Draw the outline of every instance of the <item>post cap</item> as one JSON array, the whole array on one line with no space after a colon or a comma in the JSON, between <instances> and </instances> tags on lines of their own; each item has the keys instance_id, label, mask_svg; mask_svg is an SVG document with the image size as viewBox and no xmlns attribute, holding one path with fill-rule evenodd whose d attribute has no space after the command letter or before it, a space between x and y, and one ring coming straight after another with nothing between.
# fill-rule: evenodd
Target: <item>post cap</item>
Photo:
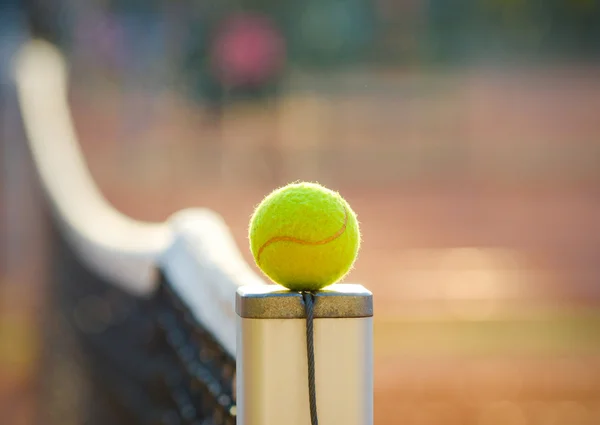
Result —
<instances>
[{"instance_id":1,"label":"post cap","mask_svg":"<svg viewBox=\"0 0 600 425\"><path fill-rule=\"evenodd\" d=\"M270 319L293 318L302 318L306 316L302 293L290 290L280 285L247 285L238 288L236 295L236 313L243 318ZM348 318L369 317L373 316L373 308L372 293L359 284L333 284L315 293L314 318Z\"/></svg>"}]
</instances>

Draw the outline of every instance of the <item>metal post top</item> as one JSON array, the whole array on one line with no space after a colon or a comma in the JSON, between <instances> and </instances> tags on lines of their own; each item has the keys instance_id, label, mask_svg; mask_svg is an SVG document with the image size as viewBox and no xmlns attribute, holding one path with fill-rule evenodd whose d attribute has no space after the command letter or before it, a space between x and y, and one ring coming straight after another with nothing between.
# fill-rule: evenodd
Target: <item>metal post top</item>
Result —
<instances>
[{"instance_id":1,"label":"metal post top","mask_svg":"<svg viewBox=\"0 0 600 425\"><path fill-rule=\"evenodd\" d=\"M236 314L243 318L269 319L292 318L302 318L306 317L305 307L303 302L302 293L290 290L279 285L248 285L238 288L236 295ZM359 284L333 284L315 293L314 318L348 318L369 317L373 316L373 308L372 293Z\"/></svg>"}]
</instances>

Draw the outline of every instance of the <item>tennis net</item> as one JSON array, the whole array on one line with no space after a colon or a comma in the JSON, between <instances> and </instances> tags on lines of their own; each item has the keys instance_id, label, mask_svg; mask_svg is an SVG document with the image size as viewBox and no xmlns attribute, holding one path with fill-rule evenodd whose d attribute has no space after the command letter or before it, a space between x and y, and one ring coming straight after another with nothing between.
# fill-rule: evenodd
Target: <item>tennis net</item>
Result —
<instances>
[{"instance_id":1,"label":"tennis net","mask_svg":"<svg viewBox=\"0 0 600 425\"><path fill-rule=\"evenodd\" d=\"M309 416L306 377L297 369L306 363L306 352L297 349L284 360L274 347L296 347L296 342L281 345L280 335L302 334L303 321L289 321L302 297L274 291L246 265L223 219L213 211L199 208L180 211L163 223L142 223L119 213L104 199L87 169L76 136L67 100L67 66L59 51L47 42L33 41L24 46L16 61L16 83L19 103L30 151L47 199L52 226L53 283L49 292L51 305L45 322L47 339L44 386L46 395L42 409L45 423L186 425L280 423L280 418L289 418L288 424L305 423ZM372 307L370 293L347 285L323 294L324 299L333 295L346 297L344 316L334 312L329 301L324 301L322 311L315 310L315 317L343 319L316 323L317 388L323 423L372 424ZM244 295L260 302L271 297L293 308L282 316L251 307L245 320L236 309L236 297L243 310ZM242 287L257 288L244 294L239 295ZM349 316L347 305L360 307ZM241 400L247 403L241 420ZM340 349L346 354L340 361ZM286 378L285 384L274 384Z\"/></svg>"}]
</instances>

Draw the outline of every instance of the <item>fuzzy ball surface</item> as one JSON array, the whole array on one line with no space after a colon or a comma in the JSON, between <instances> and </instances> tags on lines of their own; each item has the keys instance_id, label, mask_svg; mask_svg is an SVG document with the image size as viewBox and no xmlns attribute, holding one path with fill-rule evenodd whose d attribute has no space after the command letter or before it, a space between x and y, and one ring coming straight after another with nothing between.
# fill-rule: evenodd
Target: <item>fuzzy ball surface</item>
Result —
<instances>
[{"instance_id":1,"label":"fuzzy ball surface","mask_svg":"<svg viewBox=\"0 0 600 425\"><path fill-rule=\"evenodd\" d=\"M341 280L352 268L360 247L360 231L356 215L349 205L339 194L316 183L301 182L287 185L272 192L258 205L250 221L249 232L250 247L257 266L273 281L293 291L316 291Z\"/></svg>"}]
</instances>

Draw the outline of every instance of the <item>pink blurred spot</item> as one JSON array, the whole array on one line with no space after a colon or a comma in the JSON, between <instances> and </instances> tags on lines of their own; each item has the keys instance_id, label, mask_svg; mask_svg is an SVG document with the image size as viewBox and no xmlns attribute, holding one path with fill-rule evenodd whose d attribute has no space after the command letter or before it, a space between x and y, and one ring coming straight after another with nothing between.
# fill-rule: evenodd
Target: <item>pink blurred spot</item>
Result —
<instances>
[{"instance_id":1,"label":"pink blurred spot","mask_svg":"<svg viewBox=\"0 0 600 425\"><path fill-rule=\"evenodd\" d=\"M285 43L280 33L266 17L252 14L242 14L228 19L218 32L213 47L212 57L214 70L223 84L233 86L254 85L262 83L279 72L283 68L285 52Z\"/></svg>"}]
</instances>

